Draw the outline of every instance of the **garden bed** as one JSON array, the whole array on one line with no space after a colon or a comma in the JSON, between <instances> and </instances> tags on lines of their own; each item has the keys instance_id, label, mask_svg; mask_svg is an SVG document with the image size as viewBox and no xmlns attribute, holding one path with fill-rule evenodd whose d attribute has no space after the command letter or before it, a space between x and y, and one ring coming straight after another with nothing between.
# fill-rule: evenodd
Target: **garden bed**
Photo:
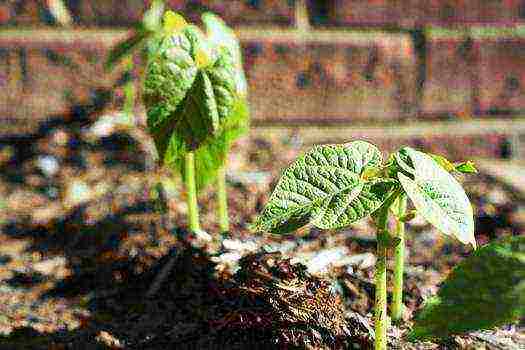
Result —
<instances>
[{"instance_id":1,"label":"garden bed","mask_svg":"<svg viewBox=\"0 0 525 350\"><path fill-rule=\"evenodd\" d=\"M0 348L40 349L117 348L133 349L200 348L309 347L313 348L370 347L374 287L373 282L375 241L373 227L365 220L337 233L309 228L303 229L293 236L253 235L247 228L265 204L281 169L292 161L304 148L301 138L292 133L271 138L245 138L237 144L229 161L228 171L231 232L220 236L216 225L214 193L206 190L200 197L203 229L210 235L189 235L186 230L186 208L180 180L152 166L150 141L139 132L131 132L107 119L92 125L58 125L33 138L11 138L0 145L0 320ZM418 216L408 227L408 255L405 290L406 320L430 296L453 266L470 253L469 248L441 236ZM498 237L524 234L524 204L516 194L484 174L460 178L476 210L476 238L479 245ZM451 339L447 344L405 343L402 336L410 325L409 321L401 327L390 327L391 346L409 349L460 348L516 349L525 346L522 324ZM315 314L304 305L318 305ZM164 185L160 195L156 185L159 181ZM166 279L158 279L162 271L167 272Z\"/></svg>"}]
</instances>

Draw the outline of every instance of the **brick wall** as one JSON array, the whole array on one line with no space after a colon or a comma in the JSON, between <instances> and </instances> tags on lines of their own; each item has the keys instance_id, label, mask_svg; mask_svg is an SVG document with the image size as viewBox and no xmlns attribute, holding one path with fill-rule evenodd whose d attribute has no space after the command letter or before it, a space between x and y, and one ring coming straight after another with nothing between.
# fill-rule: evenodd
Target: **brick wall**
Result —
<instances>
[{"instance_id":1,"label":"brick wall","mask_svg":"<svg viewBox=\"0 0 525 350\"><path fill-rule=\"evenodd\" d=\"M258 0L201 0L195 1L167 0L169 7L182 13L192 21L198 21L201 11L214 11L236 28L241 39L250 91L252 115L256 123L288 123L359 122L384 123L401 120L430 120L446 118L481 118L508 115L519 116L525 109L525 1L511 0L328 0L324 1ZM11 29L0 34L0 121L4 125L0 133L5 133L6 128L22 131L51 114L67 113L72 105L89 101L94 91L110 88L121 75L122 71L109 75L102 70L102 62L110 47L118 41L114 38L108 43L104 35L92 34L87 40L79 33L77 41L58 37L54 42L43 35L40 43L30 35L14 40L7 33L15 33L21 28L56 29L53 16L46 5L49 0L0 0L0 25ZM139 21L150 0L65 0L74 24L70 30L128 28ZM123 91L118 90L112 106L119 106ZM485 154L494 154L494 149L485 147Z\"/></svg>"}]
</instances>

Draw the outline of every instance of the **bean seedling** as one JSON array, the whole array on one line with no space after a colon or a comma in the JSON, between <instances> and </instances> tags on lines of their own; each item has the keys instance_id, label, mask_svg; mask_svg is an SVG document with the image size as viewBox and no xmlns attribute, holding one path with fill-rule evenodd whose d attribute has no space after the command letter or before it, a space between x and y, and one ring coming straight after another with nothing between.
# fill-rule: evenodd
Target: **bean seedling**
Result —
<instances>
[{"instance_id":1,"label":"bean seedling","mask_svg":"<svg viewBox=\"0 0 525 350\"><path fill-rule=\"evenodd\" d=\"M402 245L401 230L393 235L388 228L389 213L393 210L400 222L405 222L410 215L405 214L405 197L410 198L417 212L444 234L454 236L463 243L475 246L473 212L470 202L460 184L443 166L449 163L408 147L404 147L390 156L387 162L383 163L381 152L373 145L364 141L356 141L346 144L317 146L295 160L283 173L261 215L253 225L254 230L275 233L289 233L310 223L321 229L331 229L344 228L356 221L371 215L377 227L377 257L375 279L376 290L375 311L375 326L376 330L375 349L380 350L386 349L387 308L386 301L386 263L388 249L399 247L397 254L404 249ZM402 279L402 258L396 258L397 278ZM474 168L465 169L467 162L448 170L466 171ZM396 288L403 288L397 281Z\"/></svg>"},{"instance_id":2,"label":"bean seedling","mask_svg":"<svg viewBox=\"0 0 525 350\"><path fill-rule=\"evenodd\" d=\"M210 13L203 14L202 18L206 32L201 31L197 26L187 23L183 17L171 11L164 12L164 1L155 1L132 37L117 46L109 56L107 66L111 66L140 47L147 62L144 86L144 102L146 107L148 129L154 140L161 163L182 174L187 192L189 227L194 232L200 230L196 193L215 178L217 182L218 216L221 231L229 231L225 171L225 162L232 142L248 129L247 86L242 66L240 45L232 30L218 17Z\"/></svg>"}]
</instances>

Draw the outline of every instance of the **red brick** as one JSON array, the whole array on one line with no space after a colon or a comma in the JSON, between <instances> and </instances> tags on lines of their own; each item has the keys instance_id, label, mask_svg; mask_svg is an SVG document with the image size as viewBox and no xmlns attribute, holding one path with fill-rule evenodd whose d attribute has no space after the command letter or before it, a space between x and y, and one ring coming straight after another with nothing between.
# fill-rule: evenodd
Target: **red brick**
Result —
<instances>
[{"instance_id":1,"label":"red brick","mask_svg":"<svg viewBox=\"0 0 525 350\"><path fill-rule=\"evenodd\" d=\"M471 23L507 23L511 21L519 21L522 6L522 2L518 0L504 0L498 1L476 0L409 0L404 3L405 9L410 17L416 22L423 24L449 24L456 23L460 24Z\"/></svg>"},{"instance_id":2,"label":"red brick","mask_svg":"<svg viewBox=\"0 0 525 350\"><path fill-rule=\"evenodd\" d=\"M341 25L358 25L362 26L371 25L375 25L394 24L398 23L402 15L400 11L400 2L388 0L331 0L327 6L329 20L332 24Z\"/></svg>"},{"instance_id":3,"label":"red brick","mask_svg":"<svg viewBox=\"0 0 525 350\"><path fill-rule=\"evenodd\" d=\"M500 113L504 112L519 113L525 111L525 37L503 37L501 38L481 38L475 41L475 47L479 62L477 108L480 114L493 113Z\"/></svg>"},{"instance_id":4,"label":"red brick","mask_svg":"<svg viewBox=\"0 0 525 350\"><path fill-rule=\"evenodd\" d=\"M499 23L517 22L523 19L522 13L524 6L521 0L503 0L499 1L477 0L330 0L325 3L329 23L337 25L363 26L372 25L398 25L410 27L415 24L432 24Z\"/></svg>"},{"instance_id":5,"label":"red brick","mask_svg":"<svg viewBox=\"0 0 525 350\"><path fill-rule=\"evenodd\" d=\"M245 43L245 59L254 119L260 120L301 121L320 122L330 120L342 120L346 121L363 120L399 119L407 116L414 102L414 63L411 42L407 37L399 36L381 36L335 44L331 43L309 42L301 44L273 40Z\"/></svg>"},{"instance_id":6,"label":"red brick","mask_svg":"<svg viewBox=\"0 0 525 350\"><path fill-rule=\"evenodd\" d=\"M502 147L508 139L508 135L493 133L495 134L483 135L456 136L452 135L415 137L403 139L391 138L384 138L377 140L370 140L381 149L388 152L392 152L405 145L428 152L442 155L448 158L452 161L459 161L477 158L501 158Z\"/></svg>"},{"instance_id":7,"label":"red brick","mask_svg":"<svg viewBox=\"0 0 525 350\"><path fill-rule=\"evenodd\" d=\"M173 9L181 12L195 22L199 21L202 11L212 11L224 18L229 24L273 24L290 25L294 23L294 10L293 1L285 0L260 0L256 1L236 0L203 0L195 1L173 0L168 0L169 6Z\"/></svg>"},{"instance_id":8,"label":"red brick","mask_svg":"<svg viewBox=\"0 0 525 350\"><path fill-rule=\"evenodd\" d=\"M9 125L2 123L0 134L15 131L19 132L36 129L38 123L53 115L62 115L68 112L73 104L84 104L89 102L92 92L96 89L110 89L112 84L121 73L122 69L117 69L113 74L104 73L102 63L107 51L103 50L84 49L80 47L66 47L62 49L40 49L34 48L12 49L2 49L0 57L0 119L10 119Z\"/></svg>"},{"instance_id":9,"label":"red brick","mask_svg":"<svg viewBox=\"0 0 525 350\"><path fill-rule=\"evenodd\" d=\"M250 1L236 0L201 0L197 1L179 0L167 0L167 6L173 10L180 12L193 22L199 22L201 14L205 11L212 11L224 18L230 24L279 24L288 25L293 23L294 9L291 1L283 0L267 0L253 1L254 4L250 5ZM137 0L94 0L92 1L82 1L71 9L78 21L85 25L94 25L115 26L130 25L141 20L143 12L148 8L151 1Z\"/></svg>"},{"instance_id":10,"label":"red brick","mask_svg":"<svg viewBox=\"0 0 525 350\"><path fill-rule=\"evenodd\" d=\"M476 73L471 41L465 36L458 32L440 33L430 31L427 36L426 55L426 72L421 103L421 111L423 115L438 116L452 114L464 117L472 114L474 79Z\"/></svg>"}]
</instances>

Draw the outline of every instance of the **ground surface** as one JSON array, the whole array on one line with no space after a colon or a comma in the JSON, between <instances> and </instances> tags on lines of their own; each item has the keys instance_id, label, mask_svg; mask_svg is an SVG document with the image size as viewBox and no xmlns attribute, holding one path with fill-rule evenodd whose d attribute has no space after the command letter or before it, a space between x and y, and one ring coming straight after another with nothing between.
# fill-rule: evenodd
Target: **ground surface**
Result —
<instances>
[{"instance_id":1,"label":"ground surface","mask_svg":"<svg viewBox=\"0 0 525 350\"><path fill-rule=\"evenodd\" d=\"M366 220L340 232L322 232L307 227L294 236L251 235L247 227L266 202L281 168L291 162L304 146L298 137L280 135L279 139L246 138L238 144L229 162L229 200L232 229L229 234L217 235L213 190L205 190L200 197L202 227L211 237L189 235L186 231L184 196L178 180L152 166L148 140L139 132L129 133L107 120L93 125L58 125L34 137L4 140L0 149L0 349L95 349L116 348L139 349L192 348L289 348L293 346L316 348L369 347L373 296L374 234L372 226ZM405 290L407 323L389 330L392 347L412 349L467 348L507 349L525 348L523 324L454 338L443 344L403 342L402 336L410 325L410 317L456 263L469 254L469 248L442 237L419 217L408 226L408 255ZM481 244L500 236L524 234L525 205L516 194L483 175L461 178L476 208L477 242ZM168 273L162 283L157 283L162 270ZM161 192L156 190L158 181L164 185Z\"/></svg>"}]
</instances>

